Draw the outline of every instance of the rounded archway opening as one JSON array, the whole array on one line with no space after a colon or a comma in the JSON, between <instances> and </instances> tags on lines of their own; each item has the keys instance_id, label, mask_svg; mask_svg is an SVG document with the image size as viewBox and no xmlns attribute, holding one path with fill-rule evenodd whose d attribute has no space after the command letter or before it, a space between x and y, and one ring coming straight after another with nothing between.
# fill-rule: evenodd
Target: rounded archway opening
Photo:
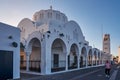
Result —
<instances>
[{"instance_id":1,"label":"rounded archway opening","mask_svg":"<svg viewBox=\"0 0 120 80\"><path fill-rule=\"evenodd\" d=\"M96 65L97 59L97 53L98 52L94 51L93 58L93 65Z\"/></svg>"},{"instance_id":2,"label":"rounded archway opening","mask_svg":"<svg viewBox=\"0 0 120 80\"><path fill-rule=\"evenodd\" d=\"M81 50L80 61L80 67L86 67L86 60L87 56L86 58L87 54L87 51L85 47L84 46Z\"/></svg>"},{"instance_id":3,"label":"rounded archway opening","mask_svg":"<svg viewBox=\"0 0 120 80\"><path fill-rule=\"evenodd\" d=\"M41 70L41 44L39 40L40 39L34 38L32 40L31 38L31 42L30 40L28 47L29 47L30 50L31 48L31 52L29 60L29 67L30 71L40 72Z\"/></svg>"},{"instance_id":4,"label":"rounded archway opening","mask_svg":"<svg viewBox=\"0 0 120 80\"><path fill-rule=\"evenodd\" d=\"M76 44L72 44L71 48L70 49L70 54L68 56L68 69L72 69L77 68L78 64L78 58L77 60L78 56L78 52L79 54L78 50L78 46Z\"/></svg>"},{"instance_id":5,"label":"rounded archway opening","mask_svg":"<svg viewBox=\"0 0 120 80\"><path fill-rule=\"evenodd\" d=\"M65 70L66 64L66 53L67 55L66 50L66 46L63 40L59 39L55 39L52 44L51 53L51 72L54 72L61 71Z\"/></svg>"},{"instance_id":6,"label":"rounded archway opening","mask_svg":"<svg viewBox=\"0 0 120 80\"><path fill-rule=\"evenodd\" d=\"M100 53L99 51L98 54L98 59L97 64L100 65L101 64Z\"/></svg>"},{"instance_id":7,"label":"rounded archway opening","mask_svg":"<svg viewBox=\"0 0 120 80\"><path fill-rule=\"evenodd\" d=\"M88 53L88 66L92 66L92 50L90 49Z\"/></svg>"},{"instance_id":8,"label":"rounded archway opening","mask_svg":"<svg viewBox=\"0 0 120 80\"><path fill-rule=\"evenodd\" d=\"M21 41L20 46L20 69L22 70L26 70L26 55L25 50L24 52L25 47Z\"/></svg>"}]
</instances>

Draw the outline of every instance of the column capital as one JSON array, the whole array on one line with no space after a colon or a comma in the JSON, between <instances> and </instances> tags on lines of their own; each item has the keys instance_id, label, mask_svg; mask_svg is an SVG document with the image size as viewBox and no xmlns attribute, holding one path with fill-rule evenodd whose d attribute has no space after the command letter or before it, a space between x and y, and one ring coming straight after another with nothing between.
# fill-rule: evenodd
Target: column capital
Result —
<instances>
[{"instance_id":1,"label":"column capital","mask_svg":"<svg viewBox=\"0 0 120 80\"><path fill-rule=\"evenodd\" d=\"M28 56L31 54L31 51L27 51L25 52L27 57Z\"/></svg>"}]
</instances>

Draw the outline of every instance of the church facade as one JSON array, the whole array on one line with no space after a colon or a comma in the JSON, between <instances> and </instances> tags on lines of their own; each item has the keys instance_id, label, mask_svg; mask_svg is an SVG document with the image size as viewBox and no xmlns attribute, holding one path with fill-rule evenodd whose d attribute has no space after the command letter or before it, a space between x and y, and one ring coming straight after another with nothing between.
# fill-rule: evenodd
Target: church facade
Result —
<instances>
[{"instance_id":1,"label":"church facade","mask_svg":"<svg viewBox=\"0 0 120 80\"><path fill-rule=\"evenodd\" d=\"M47 10L41 10L37 12L33 15L33 20L27 19L29 18L24 18L18 25L21 31L21 51L20 55L21 61L21 69L25 69L27 71L33 71L38 72L43 75L55 73L60 72L64 72L74 70L78 70L84 68L96 67L102 65L102 64L104 61L102 58L103 55L104 57L104 52L103 52L96 48L92 48L92 46L90 46L88 41L85 40L85 37L82 32L79 25L75 21L71 20L69 22L67 16L63 13L59 12L61 11L54 10L51 8Z\"/></svg>"}]
</instances>

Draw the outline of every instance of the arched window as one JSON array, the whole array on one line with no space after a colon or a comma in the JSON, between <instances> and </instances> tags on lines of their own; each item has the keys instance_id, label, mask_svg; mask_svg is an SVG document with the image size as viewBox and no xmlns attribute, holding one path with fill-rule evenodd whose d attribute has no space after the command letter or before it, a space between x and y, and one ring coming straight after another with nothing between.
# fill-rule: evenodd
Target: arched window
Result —
<instances>
[{"instance_id":1,"label":"arched window","mask_svg":"<svg viewBox=\"0 0 120 80\"><path fill-rule=\"evenodd\" d=\"M44 18L44 14L42 12L40 15L40 19L43 19Z\"/></svg>"},{"instance_id":2,"label":"arched window","mask_svg":"<svg viewBox=\"0 0 120 80\"><path fill-rule=\"evenodd\" d=\"M59 20L60 20L60 14L56 14L56 19Z\"/></svg>"},{"instance_id":3,"label":"arched window","mask_svg":"<svg viewBox=\"0 0 120 80\"><path fill-rule=\"evenodd\" d=\"M52 18L52 13L50 12L48 12L48 18Z\"/></svg>"}]
</instances>

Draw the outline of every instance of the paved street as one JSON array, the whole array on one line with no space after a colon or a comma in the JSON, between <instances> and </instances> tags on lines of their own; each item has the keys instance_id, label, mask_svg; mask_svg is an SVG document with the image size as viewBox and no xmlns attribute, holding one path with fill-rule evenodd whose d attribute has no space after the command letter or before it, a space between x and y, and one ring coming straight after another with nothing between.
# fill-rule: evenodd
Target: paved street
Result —
<instances>
[{"instance_id":1,"label":"paved street","mask_svg":"<svg viewBox=\"0 0 120 80\"><path fill-rule=\"evenodd\" d=\"M36 75L22 74L21 75L21 79L24 80L120 80L120 75L119 77L120 73L120 65L114 65L112 68L110 77L109 78L105 77L104 68L105 67L97 67L85 69L74 71L62 73L49 75L44 76Z\"/></svg>"},{"instance_id":2,"label":"paved street","mask_svg":"<svg viewBox=\"0 0 120 80\"><path fill-rule=\"evenodd\" d=\"M71 79L72 80L111 80L111 75L112 77L112 75L114 71L115 69L116 71L116 66L114 66L111 71L111 74L109 78L105 76L104 69L102 69L93 73L86 75L82 76L78 76ZM115 78L113 79L112 80L117 80ZM119 78L119 80L120 80L120 79Z\"/></svg>"}]
</instances>

